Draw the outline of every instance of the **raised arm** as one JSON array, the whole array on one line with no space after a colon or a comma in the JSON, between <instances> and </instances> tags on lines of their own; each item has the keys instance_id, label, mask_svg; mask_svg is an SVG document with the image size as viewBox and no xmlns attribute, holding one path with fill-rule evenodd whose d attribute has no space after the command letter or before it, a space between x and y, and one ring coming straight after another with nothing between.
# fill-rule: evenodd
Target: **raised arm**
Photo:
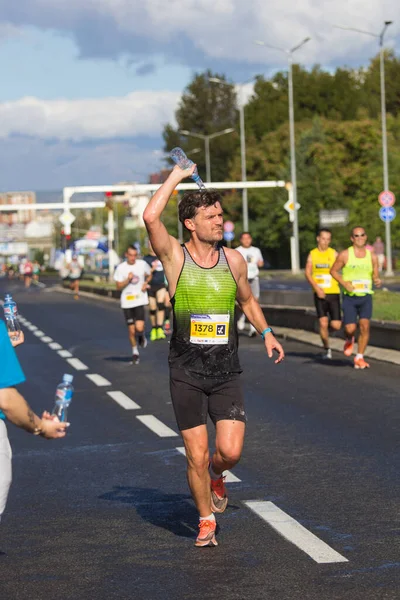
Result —
<instances>
[{"instance_id":1,"label":"raised arm","mask_svg":"<svg viewBox=\"0 0 400 600\"><path fill-rule=\"evenodd\" d=\"M176 165L166 180L152 197L143 214L143 217L152 247L157 255L163 263L172 261L175 248L179 245L178 241L172 236L169 235L167 230L161 219L162 214L174 190L181 181L186 178L191 176L197 167L193 164L191 168L184 170Z\"/></svg>"}]
</instances>

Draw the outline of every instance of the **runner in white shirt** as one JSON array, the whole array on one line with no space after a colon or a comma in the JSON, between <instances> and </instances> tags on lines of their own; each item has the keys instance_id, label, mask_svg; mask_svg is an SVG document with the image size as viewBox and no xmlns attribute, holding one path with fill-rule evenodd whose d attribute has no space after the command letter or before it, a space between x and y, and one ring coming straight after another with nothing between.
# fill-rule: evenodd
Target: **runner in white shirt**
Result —
<instances>
[{"instance_id":1,"label":"runner in white shirt","mask_svg":"<svg viewBox=\"0 0 400 600\"><path fill-rule=\"evenodd\" d=\"M247 274L249 283L254 297L257 301L260 296L259 273L259 268L263 267L264 263L263 257L259 248L252 246L252 238L249 232L243 232L240 237L241 245L235 249L243 256L243 257L247 263L248 272ZM245 327L245 316L243 313L237 324L239 330L243 330ZM249 337L256 335L256 331L250 323Z\"/></svg>"},{"instance_id":2,"label":"runner in white shirt","mask_svg":"<svg viewBox=\"0 0 400 600\"><path fill-rule=\"evenodd\" d=\"M117 289L121 291L121 307L123 310L128 329L129 340L132 346L133 364L139 364L139 354L138 345L146 348L147 342L144 331L145 319L144 306L148 304L148 296L147 292L148 284L151 278L151 270L148 264L144 261L137 258L137 249L131 244L125 254L127 260L118 265L114 273L114 279L117 284Z\"/></svg>"}]
</instances>

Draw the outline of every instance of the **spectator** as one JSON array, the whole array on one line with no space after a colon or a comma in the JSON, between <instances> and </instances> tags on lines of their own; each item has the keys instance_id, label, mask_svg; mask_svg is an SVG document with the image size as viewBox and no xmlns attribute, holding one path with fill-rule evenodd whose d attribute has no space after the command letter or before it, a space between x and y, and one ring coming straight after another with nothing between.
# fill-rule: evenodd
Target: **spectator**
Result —
<instances>
[{"instance_id":1,"label":"spectator","mask_svg":"<svg viewBox=\"0 0 400 600\"><path fill-rule=\"evenodd\" d=\"M378 267L380 272L383 270L385 261L384 246L384 244L380 236L377 236L375 241L373 245L373 249L378 259Z\"/></svg>"}]
</instances>

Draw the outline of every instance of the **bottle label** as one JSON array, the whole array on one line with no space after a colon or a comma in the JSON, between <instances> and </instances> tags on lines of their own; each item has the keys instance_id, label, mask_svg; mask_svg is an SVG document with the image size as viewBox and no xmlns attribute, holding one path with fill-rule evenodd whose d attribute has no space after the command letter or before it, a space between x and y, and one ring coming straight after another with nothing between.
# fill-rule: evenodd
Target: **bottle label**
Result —
<instances>
[{"instance_id":1,"label":"bottle label","mask_svg":"<svg viewBox=\"0 0 400 600\"><path fill-rule=\"evenodd\" d=\"M4 308L4 313L5 317L8 317L17 316L17 307L15 306L9 306L5 305Z\"/></svg>"},{"instance_id":2,"label":"bottle label","mask_svg":"<svg viewBox=\"0 0 400 600\"><path fill-rule=\"evenodd\" d=\"M56 396L58 400L60 403L63 402L71 401L72 397L72 390L61 390L61 389L56 391Z\"/></svg>"}]
</instances>

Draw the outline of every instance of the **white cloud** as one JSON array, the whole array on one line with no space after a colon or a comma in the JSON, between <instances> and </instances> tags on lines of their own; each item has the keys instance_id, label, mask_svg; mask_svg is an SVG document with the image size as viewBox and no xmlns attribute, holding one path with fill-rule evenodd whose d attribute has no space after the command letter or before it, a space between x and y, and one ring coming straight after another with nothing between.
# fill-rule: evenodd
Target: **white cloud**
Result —
<instances>
[{"instance_id":1,"label":"white cloud","mask_svg":"<svg viewBox=\"0 0 400 600\"><path fill-rule=\"evenodd\" d=\"M310 64L316 62L324 64L366 59L377 51L377 42L367 36L334 30L331 25L336 23L379 32L385 19L394 19L398 14L398 0L334 0L281 0L277 2L262 0L154 0L147 2L134 0L19 0L17 9L6 0L0 0L0 7L5 18L18 25L29 24L67 32L75 37L83 56L115 56L127 53L139 59L162 53L175 61L196 67L213 59L246 63L264 63L270 65L284 65L285 58L272 50L267 50L254 45L254 39L262 39L274 45L291 47L306 36L312 36L312 41L299 52L299 60ZM390 27L387 39L390 46L399 41L400 19Z\"/></svg>"},{"instance_id":2,"label":"white cloud","mask_svg":"<svg viewBox=\"0 0 400 600\"><path fill-rule=\"evenodd\" d=\"M18 134L39 137L43 139L79 140L92 139L160 135L164 124L174 122L174 114L181 93L168 91L161 92L137 91L123 97L111 97L99 99L68 100L64 99L47 101L32 97L26 97L19 100L0 104L0 137L4 138L12 134Z\"/></svg>"}]
</instances>

